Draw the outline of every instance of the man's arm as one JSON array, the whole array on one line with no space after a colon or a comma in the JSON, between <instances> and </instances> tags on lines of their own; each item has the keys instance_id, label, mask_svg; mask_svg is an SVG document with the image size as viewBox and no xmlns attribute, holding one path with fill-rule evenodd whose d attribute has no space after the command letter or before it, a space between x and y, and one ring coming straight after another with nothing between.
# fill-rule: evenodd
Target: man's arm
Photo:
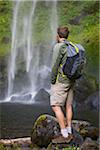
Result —
<instances>
[{"instance_id":1,"label":"man's arm","mask_svg":"<svg viewBox=\"0 0 100 150\"><path fill-rule=\"evenodd\" d=\"M53 65L52 66L51 79L51 84L55 84L56 82L57 77L58 73L58 70L61 63L63 57L65 53L66 45L64 44L62 44L59 49L59 51L57 55L56 59ZM53 59L54 59L54 58L53 57Z\"/></svg>"}]
</instances>

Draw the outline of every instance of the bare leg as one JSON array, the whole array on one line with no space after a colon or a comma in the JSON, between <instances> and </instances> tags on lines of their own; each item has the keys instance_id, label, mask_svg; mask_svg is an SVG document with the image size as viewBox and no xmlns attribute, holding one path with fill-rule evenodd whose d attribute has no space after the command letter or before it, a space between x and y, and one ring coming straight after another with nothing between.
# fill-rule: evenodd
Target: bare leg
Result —
<instances>
[{"instance_id":1,"label":"bare leg","mask_svg":"<svg viewBox=\"0 0 100 150\"><path fill-rule=\"evenodd\" d=\"M72 104L66 104L66 110L67 122L67 126L70 127L71 127L72 117L73 114L72 109Z\"/></svg>"},{"instance_id":2,"label":"bare leg","mask_svg":"<svg viewBox=\"0 0 100 150\"><path fill-rule=\"evenodd\" d=\"M65 123L65 118L60 106L52 106L52 108L55 113L57 119L59 123L61 129L65 129L66 128Z\"/></svg>"}]
</instances>

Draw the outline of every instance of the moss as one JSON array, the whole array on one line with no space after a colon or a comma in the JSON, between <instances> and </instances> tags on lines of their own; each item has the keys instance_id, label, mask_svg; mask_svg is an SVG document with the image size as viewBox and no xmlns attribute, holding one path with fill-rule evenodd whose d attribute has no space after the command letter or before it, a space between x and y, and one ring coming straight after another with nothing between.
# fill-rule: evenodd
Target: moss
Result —
<instances>
[{"instance_id":1,"label":"moss","mask_svg":"<svg viewBox=\"0 0 100 150\"><path fill-rule=\"evenodd\" d=\"M35 122L34 127L35 127L39 124L46 120L47 118L45 114L43 115L41 115Z\"/></svg>"}]
</instances>

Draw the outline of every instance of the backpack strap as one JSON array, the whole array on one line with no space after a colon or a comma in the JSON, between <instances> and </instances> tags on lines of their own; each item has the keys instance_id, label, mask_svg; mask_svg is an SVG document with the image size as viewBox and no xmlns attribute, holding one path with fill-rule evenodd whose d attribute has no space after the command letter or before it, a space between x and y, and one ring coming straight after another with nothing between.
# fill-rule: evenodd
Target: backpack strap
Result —
<instances>
[{"instance_id":1,"label":"backpack strap","mask_svg":"<svg viewBox=\"0 0 100 150\"><path fill-rule=\"evenodd\" d=\"M79 48L74 44L70 41L71 42L65 41L64 42L67 46L70 45L74 47L76 51L76 53L79 53Z\"/></svg>"},{"instance_id":2,"label":"backpack strap","mask_svg":"<svg viewBox=\"0 0 100 150\"><path fill-rule=\"evenodd\" d=\"M75 49L77 54L78 52L79 54L79 50L77 46L71 42L70 43Z\"/></svg>"}]
</instances>

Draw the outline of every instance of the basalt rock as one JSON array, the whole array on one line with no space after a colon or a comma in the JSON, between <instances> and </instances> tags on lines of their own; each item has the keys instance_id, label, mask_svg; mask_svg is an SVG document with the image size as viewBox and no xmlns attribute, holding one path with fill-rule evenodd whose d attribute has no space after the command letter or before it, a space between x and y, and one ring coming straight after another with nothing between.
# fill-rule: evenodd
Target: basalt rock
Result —
<instances>
[{"instance_id":1,"label":"basalt rock","mask_svg":"<svg viewBox=\"0 0 100 150\"><path fill-rule=\"evenodd\" d=\"M43 103L43 105L46 104L46 105L49 104L50 100L50 96L48 92L44 89L40 89L37 94L36 94L34 98L35 102Z\"/></svg>"},{"instance_id":2,"label":"basalt rock","mask_svg":"<svg viewBox=\"0 0 100 150\"><path fill-rule=\"evenodd\" d=\"M90 123L86 121L77 120L73 120L72 122L72 126L73 126L75 130L76 128L76 131L80 133L84 139L87 137L89 137L94 140L97 140L99 136L99 129L96 127L95 127Z\"/></svg>"},{"instance_id":3,"label":"basalt rock","mask_svg":"<svg viewBox=\"0 0 100 150\"><path fill-rule=\"evenodd\" d=\"M99 111L99 91L98 91L94 93L88 97L85 101L84 105L90 109L94 109L98 111Z\"/></svg>"},{"instance_id":4,"label":"basalt rock","mask_svg":"<svg viewBox=\"0 0 100 150\"><path fill-rule=\"evenodd\" d=\"M41 115L36 121L33 127L31 136L31 140L33 145L35 144L41 147L47 147L52 141L52 140L54 137L55 136L60 134L60 130L59 125L55 117L49 116L51 115L47 115L43 114L45 115ZM83 141L83 137L73 128L74 139L71 141L70 146L74 145L77 146L82 145ZM61 144L59 145L62 147L65 145ZM68 146L68 144L64 144L67 146Z\"/></svg>"},{"instance_id":5,"label":"basalt rock","mask_svg":"<svg viewBox=\"0 0 100 150\"><path fill-rule=\"evenodd\" d=\"M97 142L94 141L90 138L86 138L86 139L82 145L81 148L81 150L99 150L99 146L98 146Z\"/></svg>"},{"instance_id":6,"label":"basalt rock","mask_svg":"<svg viewBox=\"0 0 100 150\"><path fill-rule=\"evenodd\" d=\"M77 80L74 87L74 99L77 103L81 103L85 101L88 97L97 91L98 87L98 86L95 79L86 75L84 75L84 76Z\"/></svg>"}]
</instances>

